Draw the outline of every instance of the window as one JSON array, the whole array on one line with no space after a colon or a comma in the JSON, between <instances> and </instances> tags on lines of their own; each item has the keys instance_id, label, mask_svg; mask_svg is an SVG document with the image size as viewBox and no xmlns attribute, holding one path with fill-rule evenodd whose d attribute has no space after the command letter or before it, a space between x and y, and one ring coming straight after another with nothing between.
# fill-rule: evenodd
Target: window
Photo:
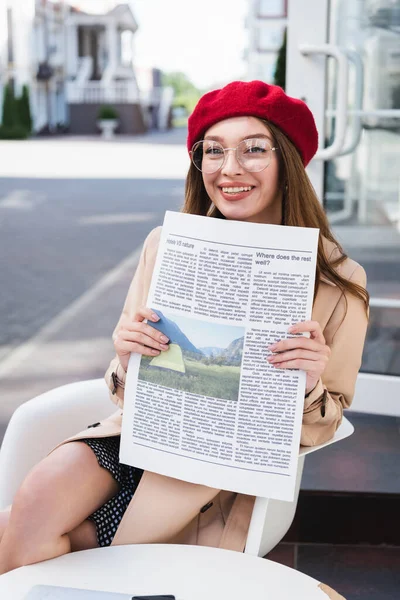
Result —
<instances>
[{"instance_id":1,"label":"window","mask_svg":"<svg viewBox=\"0 0 400 600\"><path fill-rule=\"evenodd\" d=\"M287 18L287 0L258 0L258 18Z\"/></svg>"},{"instance_id":2,"label":"window","mask_svg":"<svg viewBox=\"0 0 400 600\"><path fill-rule=\"evenodd\" d=\"M259 52L274 52L278 51L282 44L284 36L285 26L284 24L276 22L270 22L266 23L263 23L261 27L258 30L258 37L257 48Z\"/></svg>"}]
</instances>

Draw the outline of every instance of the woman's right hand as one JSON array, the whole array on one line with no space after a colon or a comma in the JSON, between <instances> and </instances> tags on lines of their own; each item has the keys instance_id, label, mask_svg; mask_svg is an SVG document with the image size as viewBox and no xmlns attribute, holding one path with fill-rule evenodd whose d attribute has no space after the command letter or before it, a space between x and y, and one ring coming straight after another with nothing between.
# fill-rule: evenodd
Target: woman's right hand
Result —
<instances>
[{"instance_id":1,"label":"woman's right hand","mask_svg":"<svg viewBox=\"0 0 400 600\"><path fill-rule=\"evenodd\" d=\"M159 331L143 320L147 319L150 322L157 322L159 319L158 315L151 310L145 307L140 307L133 318L123 317L121 321L119 330L114 341L114 346L121 365L125 371L127 371L129 359L131 353L137 353L149 356L156 356L162 351L168 350L168 343L169 339Z\"/></svg>"}]
</instances>

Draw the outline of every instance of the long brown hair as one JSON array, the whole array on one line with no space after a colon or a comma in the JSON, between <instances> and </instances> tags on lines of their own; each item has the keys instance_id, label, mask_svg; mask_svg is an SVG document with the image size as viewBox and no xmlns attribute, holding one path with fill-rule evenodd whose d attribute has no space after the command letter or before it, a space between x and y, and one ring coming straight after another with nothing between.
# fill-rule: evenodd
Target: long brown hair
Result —
<instances>
[{"instance_id":1,"label":"long brown hair","mask_svg":"<svg viewBox=\"0 0 400 600\"><path fill-rule=\"evenodd\" d=\"M347 292L363 301L367 312L369 304L369 295L365 288L341 276L337 271L337 267L346 260L347 256L331 231L327 218L304 168L301 157L297 149L285 134L275 125L267 121L260 120L268 127L274 138L274 145L278 146L279 150L277 154L279 163L279 184L283 189L282 221L284 225L316 228L320 230L318 246L314 301L318 291L321 274L336 285L343 293ZM186 213L219 218L224 218L221 212L214 206L205 189L201 172L191 163L186 180L185 193L185 200L182 212ZM332 242L338 249L338 255L332 262L325 252L323 241L323 237Z\"/></svg>"}]
</instances>

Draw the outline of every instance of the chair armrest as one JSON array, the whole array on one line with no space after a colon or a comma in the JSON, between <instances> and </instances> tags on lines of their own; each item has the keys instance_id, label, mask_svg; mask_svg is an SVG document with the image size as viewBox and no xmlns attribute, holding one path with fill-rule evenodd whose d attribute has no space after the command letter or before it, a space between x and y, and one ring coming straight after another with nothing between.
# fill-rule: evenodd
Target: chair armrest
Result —
<instances>
[{"instance_id":1,"label":"chair armrest","mask_svg":"<svg viewBox=\"0 0 400 600\"><path fill-rule=\"evenodd\" d=\"M267 498L257 497L255 503L249 529L245 552L254 555L263 556L272 550L284 536L288 530L293 520L295 514L301 482L302 474L304 465L305 455L337 442L349 436L354 432L354 428L347 418L343 417L342 422L332 439L320 445L311 447L301 447L299 453L294 497L292 502L276 500Z\"/></svg>"},{"instance_id":2,"label":"chair armrest","mask_svg":"<svg viewBox=\"0 0 400 600\"><path fill-rule=\"evenodd\" d=\"M60 442L83 429L88 425L109 416L115 409L109 398L108 387L103 379L94 379L65 385L51 390L34 398L23 404L15 411L8 425L0 451L0 508L10 504L16 491L31 468L47 455L50 450Z\"/></svg>"},{"instance_id":3,"label":"chair armrest","mask_svg":"<svg viewBox=\"0 0 400 600\"><path fill-rule=\"evenodd\" d=\"M303 456L316 451L334 443L340 441L353 434L354 430L354 427L346 417L343 417L340 425L336 431L334 437L320 445L312 446L300 446L299 456Z\"/></svg>"}]
</instances>

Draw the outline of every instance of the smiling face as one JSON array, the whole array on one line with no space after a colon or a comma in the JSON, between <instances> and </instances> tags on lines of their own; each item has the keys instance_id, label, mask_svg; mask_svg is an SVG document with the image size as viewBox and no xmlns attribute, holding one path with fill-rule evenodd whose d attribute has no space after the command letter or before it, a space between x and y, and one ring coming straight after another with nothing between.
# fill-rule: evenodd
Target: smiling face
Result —
<instances>
[{"instance_id":1,"label":"smiling face","mask_svg":"<svg viewBox=\"0 0 400 600\"><path fill-rule=\"evenodd\" d=\"M280 224L282 219L282 191L279 184L279 164L275 150L270 152L270 164L263 170L259 172L249 172L238 161L234 151L228 151L224 166L214 174L202 173L204 185L210 199L226 219L262 223ZM257 118L249 116L231 118L221 121L209 128L204 135L204 140L212 140L217 141L225 148L235 148L241 141L251 138L266 139L272 149L275 145L272 135L267 126Z\"/></svg>"}]
</instances>

